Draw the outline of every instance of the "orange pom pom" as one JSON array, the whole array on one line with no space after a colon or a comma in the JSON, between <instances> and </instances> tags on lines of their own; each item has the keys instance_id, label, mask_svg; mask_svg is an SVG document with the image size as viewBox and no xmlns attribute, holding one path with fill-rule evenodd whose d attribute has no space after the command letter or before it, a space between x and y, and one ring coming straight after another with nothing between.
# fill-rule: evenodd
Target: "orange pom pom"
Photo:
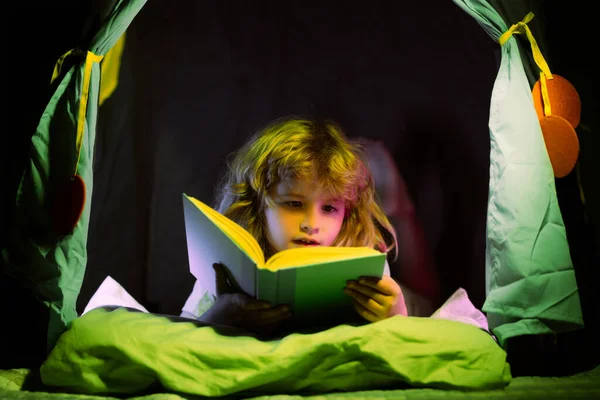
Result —
<instances>
[{"instance_id":1,"label":"orange pom pom","mask_svg":"<svg viewBox=\"0 0 600 400\"><path fill-rule=\"evenodd\" d=\"M579 143L577 135L572 125L565 118L555 115L541 117L540 123L547 150L554 172L555 177L560 178L569 174L575 166L579 153Z\"/></svg>"},{"instance_id":2,"label":"orange pom pom","mask_svg":"<svg viewBox=\"0 0 600 400\"><path fill-rule=\"evenodd\" d=\"M551 106L551 114L562 117L568 121L574 129L577 127L580 121L581 111L581 102L578 93L572 84L566 79L553 73L553 79L546 79L547 84L549 101ZM544 104L541 91L541 83L539 79L533 87L532 92L534 106L539 120L545 116L544 111Z\"/></svg>"}]
</instances>

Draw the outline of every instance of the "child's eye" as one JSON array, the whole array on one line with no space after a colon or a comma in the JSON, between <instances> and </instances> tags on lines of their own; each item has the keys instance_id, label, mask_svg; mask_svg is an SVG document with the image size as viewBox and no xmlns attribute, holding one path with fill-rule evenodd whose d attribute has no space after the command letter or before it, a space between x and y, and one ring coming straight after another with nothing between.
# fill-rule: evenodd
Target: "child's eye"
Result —
<instances>
[{"instance_id":1,"label":"child's eye","mask_svg":"<svg viewBox=\"0 0 600 400\"><path fill-rule=\"evenodd\" d=\"M302 203L299 201L286 201L285 204L290 207L293 208L297 208L302 207Z\"/></svg>"},{"instance_id":2,"label":"child's eye","mask_svg":"<svg viewBox=\"0 0 600 400\"><path fill-rule=\"evenodd\" d=\"M327 213L332 213L338 210L334 207L330 205L325 205L321 208Z\"/></svg>"}]
</instances>

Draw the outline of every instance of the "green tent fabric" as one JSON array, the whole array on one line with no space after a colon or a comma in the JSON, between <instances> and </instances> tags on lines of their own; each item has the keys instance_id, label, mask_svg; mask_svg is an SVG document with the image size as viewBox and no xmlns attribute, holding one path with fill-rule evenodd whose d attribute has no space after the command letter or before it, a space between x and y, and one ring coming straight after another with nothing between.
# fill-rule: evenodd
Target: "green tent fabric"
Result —
<instances>
[{"instance_id":1,"label":"green tent fabric","mask_svg":"<svg viewBox=\"0 0 600 400\"><path fill-rule=\"evenodd\" d=\"M512 379L506 353L488 333L477 327L460 322L438 319L397 316L362 326L341 325L319 333L287 335L279 340L262 341L250 336L239 336L239 332L217 327L199 327L190 319L171 320L166 317L119 308L113 311L97 308L78 318L62 336L40 369L41 380L46 385L86 394L135 393L160 385L169 392L215 397L243 393L280 393L348 391L386 388L408 383L412 386L447 389L481 390L505 387Z\"/></svg>"},{"instance_id":2,"label":"green tent fabric","mask_svg":"<svg viewBox=\"0 0 600 400\"><path fill-rule=\"evenodd\" d=\"M10 241L2 251L3 260L9 274L29 288L49 309L48 346L49 351L60 335L77 316L76 304L85 270L87 258L86 248L93 186L93 157L101 70L98 62L120 38L144 4L146 0L119 0L85 49L72 50L62 64L62 71L55 70L56 89L47 106L31 139L30 158L22 177L16 196L16 218L11 230ZM49 199L57 184L73 175L75 170L86 184L85 206L77 224L70 234L59 236L52 227ZM78 128L82 134L80 152L77 148Z\"/></svg>"},{"instance_id":3,"label":"green tent fabric","mask_svg":"<svg viewBox=\"0 0 600 400\"><path fill-rule=\"evenodd\" d=\"M562 217L557 200L554 176L533 104L530 87L514 35L501 47L501 62L491 97L489 132L491 142L486 255L486 300L482 310L487 313L489 325L502 344L513 336L562 332L583 328L583 321L578 290ZM507 30L507 26L497 12L485 0L453 0L457 5L474 18L495 42Z\"/></svg>"}]
</instances>

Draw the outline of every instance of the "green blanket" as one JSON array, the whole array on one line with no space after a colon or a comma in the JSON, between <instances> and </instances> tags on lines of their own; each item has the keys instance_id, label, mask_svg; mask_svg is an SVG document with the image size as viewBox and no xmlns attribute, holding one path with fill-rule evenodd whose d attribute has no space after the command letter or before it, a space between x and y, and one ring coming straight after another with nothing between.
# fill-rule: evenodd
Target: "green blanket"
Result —
<instances>
[{"instance_id":1,"label":"green blanket","mask_svg":"<svg viewBox=\"0 0 600 400\"><path fill-rule=\"evenodd\" d=\"M415 389L377 390L333 393L314 395L270 395L250 398L253 400L416 400L463 400L467 398L471 399L492 400L518 399L531 400L587 400L600 398L600 366L592 370L565 377L516 377L504 388L474 391L448 390L423 388ZM88 395L49 392L48 388L40 387L33 388L29 385L23 385L24 381L36 376L36 372L24 369L15 370L0 370L0 398L4 400L160 400L202 400L204 397L172 393L156 392L140 395L123 397ZM240 396L230 396L221 399L240 400L244 398Z\"/></svg>"},{"instance_id":2,"label":"green blanket","mask_svg":"<svg viewBox=\"0 0 600 400\"><path fill-rule=\"evenodd\" d=\"M510 382L511 376L505 352L488 333L476 327L459 322L413 317L397 317L358 327L344 325L313 334L293 334L279 340L261 341L253 337L226 335L212 327L199 327L191 322L175 322L163 316L131 311L122 308L114 311L96 309L75 320L71 326L61 337L40 370L42 383L71 392L90 394L138 393L159 384L167 391L205 396L222 396L232 394L256 395L263 394L317 393L392 388L407 384L417 387L452 389L483 389L502 388Z\"/></svg>"}]
</instances>

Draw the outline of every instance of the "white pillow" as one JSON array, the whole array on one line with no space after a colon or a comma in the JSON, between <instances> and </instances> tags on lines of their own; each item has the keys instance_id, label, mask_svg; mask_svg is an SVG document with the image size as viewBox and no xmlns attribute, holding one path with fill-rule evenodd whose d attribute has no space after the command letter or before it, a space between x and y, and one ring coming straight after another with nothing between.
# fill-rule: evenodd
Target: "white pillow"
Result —
<instances>
[{"instance_id":1,"label":"white pillow","mask_svg":"<svg viewBox=\"0 0 600 400\"><path fill-rule=\"evenodd\" d=\"M115 280L111 276L107 276L100 286L98 288L86 306L82 314L83 315L92 309L105 306L122 306L136 309L143 312L148 313L148 310L145 308L138 302Z\"/></svg>"},{"instance_id":2,"label":"white pillow","mask_svg":"<svg viewBox=\"0 0 600 400\"><path fill-rule=\"evenodd\" d=\"M446 301L431 317L435 319L442 319L458 321L476 326L489 332L488 323L487 319L484 313L477 309L471 302L465 289L459 287Z\"/></svg>"}]
</instances>

